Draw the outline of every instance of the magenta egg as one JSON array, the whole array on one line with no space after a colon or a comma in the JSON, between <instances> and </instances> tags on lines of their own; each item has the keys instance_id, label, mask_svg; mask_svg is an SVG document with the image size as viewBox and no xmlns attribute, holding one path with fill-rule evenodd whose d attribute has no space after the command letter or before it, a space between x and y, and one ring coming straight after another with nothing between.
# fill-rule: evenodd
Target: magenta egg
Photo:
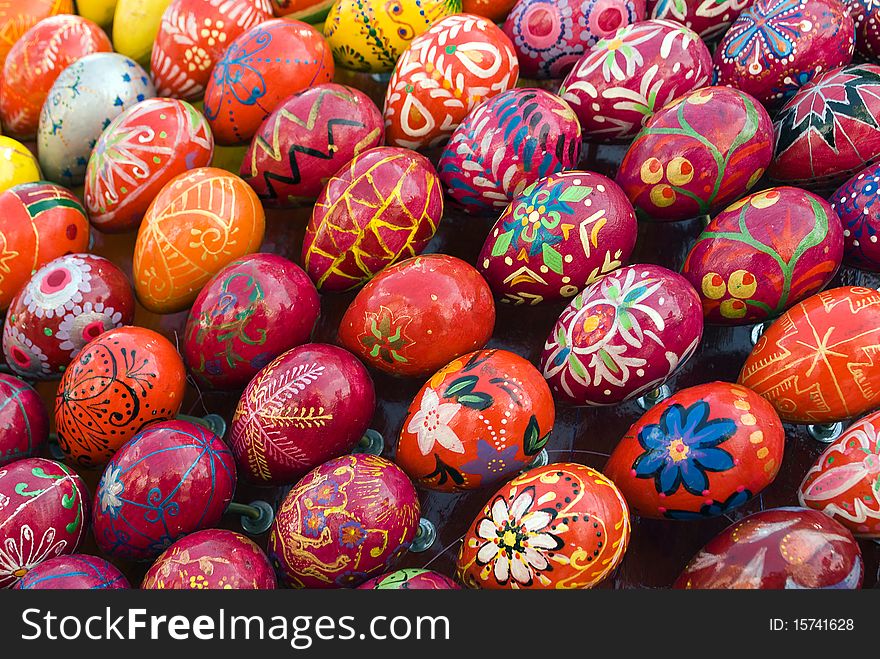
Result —
<instances>
[{"instance_id":1,"label":"magenta egg","mask_svg":"<svg viewBox=\"0 0 880 659\"><path fill-rule=\"evenodd\" d=\"M708 42L722 35L745 7L750 4L753 0L647 0L647 15L653 19L665 19L678 22L695 31L700 37Z\"/></svg>"},{"instance_id":2,"label":"magenta egg","mask_svg":"<svg viewBox=\"0 0 880 659\"><path fill-rule=\"evenodd\" d=\"M844 247L843 262L850 266L867 271L880 271L880 245L877 238L880 233L880 204L876 203L880 189L880 163L869 166L854 176L836 191L830 198L831 207L837 214L842 222L844 239Z\"/></svg>"},{"instance_id":3,"label":"magenta egg","mask_svg":"<svg viewBox=\"0 0 880 659\"><path fill-rule=\"evenodd\" d=\"M772 121L764 107L748 94L726 87L711 86L690 91L656 112L631 144L622 161L615 180L624 190L641 217L661 221L676 221L716 212L742 196L757 183L769 165L773 154L774 136Z\"/></svg>"},{"instance_id":4,"label":"magenta egg","mask_svg":"<svg viewBox=\"0 0 880 659\"><path fill-rule=\"evenodd\" d=\"M581 148L581 128L576 116L569 105L557 96L541 89L512 89L495 96L476 107L455 130L439 161L439 173L450 197L470 213L484 213L502 209L528 186L540 178L578 166Z\"/></svg>"},{"instance_id":5,"label":"magenta egg","mask_svg":"<svg viewBox=\"0 0 880 659\"><path fill-rule=\"evenodd\" d=\"M461 587L451 578L434 571L420 568L403 568L398 570L373 578L360 585L357 589L396 589L429 590L460 589Z\"/></svg>"},{"instance_id":6,"label":"magenta egg","mask_svg":"<svg viewBox=\"0 0 880 659\"><path fill-rule=\"evenodd\" d=\"M90 254L69 254L55 259L38 270L12 301L3 326L3 350L6 361L14 371L24 377L38 379L58 379L85 345L107 330L132 324L134 316L134 297L131 285L123 272L108 259Z\"/></svg>"},{"instance_id":7,"label":"magenta egg","mask_svg":"<svg viewBox=\"0 0 880 659\"><path fill-rule=\"evenodd\" d=\"M633 138L655 112L682 94L705 85L712 74L712 57L704 42L691 30L674 21L650 20L630 25L611 37L601 40L585 53L565 79L559 93L578 115L585 141L615 141Z\"/></svg>"},{"instance_id":8,"label":"magenta egg","mask_svg":"<svg viewBox=\"0 0 880 659\"><path fill-rule=\"evenodd\" d=\"M236 532L218 529L205 529L183 537L166 549L156 560L147 572L141 585L141 589L222 589L255 590L276 588L276 578L272 566L264 552L250 539Z\"/></svg>"},{"instance_id":9,"label":"magenta egg","mask_svg":"<svg viewBox=\"0 0 880 659\"><path fill-rule=\"evenodd\" d=\"M604 176L586 171L570 171L544 178L529 186L507 207L490 232L476 264L497 297L508 303L529 305L572 297L589 284L626 263L634 247L637 234L637 223L632 205L618 185Z\"/></svg>"},{"instance_id":10,"label":"magenta egg","mask_svg":"<svg viewBox=\"0 0 880 659\"><path fill-rule=\"evenodd\" d=\"M26 382L10 375L0 374L0 467L17 460L34 456L40 451L48 439L49 429L48 413L40 395Z\"/></svg>"},{"instance_id":11,"label":"magenta egg","mask_svg":"<svg viewBox=\"0 0 880 659\"><path fill-rule=\"evenodd\" d=\"M237 406L232 423L230 443L243 477L257 484L276 485L293 483L308 471L330 459L350 451L362 437L374 413L375 395L372 381L365 367L355 356L342 348L325 344L306 344L285 353L263 368L247 386Z\"/></svg>"},{"instance_id":12,"label":"magenta egg","mask_svg":"<svg viewBox=\"0 0 880 659\"><path fill-rule=\"evenodd\" d=\"M319 297L314 285L304 271L293 262L275 254L254 254L236 260L219 272L200 292L189 314L186 325L182 352L190 371L200 385L221 390L242 389L260 369L283 352L308 341L320 311Z\"/></svg>"},{"instance_id":13,"label":"magenta egg","mask_svg":"<svg viewBox=\"0 0 880 659\"><path fill-rule=\"evenodd\" d=\"M60 555L42 562L27 573L16 585L15 589L56 589L71 590L100 589L127 589L131 587L125 576L111 563L101 557L83 554L73 554L71 555Z\"/></svg>"},{"instance_id":14,"label":"magenta egg","mask_svg":"<svg viewBox=\"0 0 880 659\"><path fill-rule=\"evenodd\" d=\"M368 579L391 570L413 541L419 525L420 507L415 488L402 470L387 459L369 454L355 454L332 459L308 473L287 495L277 513L268 541L269 554L280 580L293 588L327 588L356 587Z\"/></svg>"},{"instance_id":15,"label":"magenta egg","mask_svg":"<svg viewBox=\"0 0 880 659\"><path fill-rule=\"evenodd\" d=\"M753 194L734 203L710 221L687 256L682 271L701 297L706 323L727 325L751 324L779 316L790 307L824 288L837 273L843 254L844 234L839 217L824 199L798 188L779 187Z\"/></svg>"},{"instance_id":16,"label":"magenta egg","mask_svg":"<svg viewBox=\"0 0 880 659\"><path fill-rule=\"evenodd\" d=\"M182 536L200 529L217 525L233 496L236 480L235 462L231 452L221 440L204 426L184 421L162 421L149 426L121 447L106 466L100 481L93 508L93 533L99 549L108 556L132 560L150 560Z\"/></svg>"},{"instance_id":17,"label":"magenta egg","mask_svg":"<svg viewBox=\"0 0 880 659\"><path fill-rule=\"evenodd\" d=\"M263 122L245 154L239 174L255 191L265 206L288 207L317 198L332 175L361 152L381 145L384 137L383 118L375 103L361 91L342 85L328 83L315 86L292 96L279 105Z\"/></svg>"},{"instance_id":18,"label":"magenta egg","mask_svg":"<svg viewBox=\"0 0 880 659\"><path fill-rule=\"evenodd\" d=\"M619 269L589 286L576 296L560 316L545 343L541 360L541 368L555 396L574 405L611 405L637 397L663 384L691 357L699 344L703 331L703 315L698 294L684 277L659 266L638 264Z\"/></svg>"},{"instance_id":19,"label":"magenta egg","mask_svg":"<svg viewBox=\"0 0 880 659\"><path fill-rule=\"evenodd\" d=\"M503 29L513 43L520 65L523 78L561 78L567 73L585 51L601 39L613 37L618 30L645 18L645 0L518 0L505 21Z\"/></svg>"},{"instance_id":20,"label":"magenta egg","mask_svg":"<svg viewBox=\"0 0 880 659\"><path fill-rule=\"evenodd\" d=\"M753 4L742 12L725 34L715 51L714 62L717 73L717 84L731 86L746 92L771 109L777 109L796 93L798 89L819 74L850 63L854 50L854 23L845 6L838 0L756 0Z\"/></svg>"},{"instance_id":21,"label":"magenta egg","mask_svg":"<svg viewBox=\"0 0 880 659\"><path fill-rule=\"evenodd\" d=\"M0 588L11 588L33 568L45 560L57 556L75 553L89 526L89 493L80 476L62 463L40 458L25 458L0 467Z\"/></svg>"},{"instance_id":22,"label":"magenta egg","mask_svg":"<svg viewBox=\"0 0 880 659\"><path fill-rule=\"evenodd\" d=\"M844 0L844 3L849 10L855 24L856 32L856 51L867 59L876 58L880 51L880 6L872 0Z\"/></svg>"}]
</instances>

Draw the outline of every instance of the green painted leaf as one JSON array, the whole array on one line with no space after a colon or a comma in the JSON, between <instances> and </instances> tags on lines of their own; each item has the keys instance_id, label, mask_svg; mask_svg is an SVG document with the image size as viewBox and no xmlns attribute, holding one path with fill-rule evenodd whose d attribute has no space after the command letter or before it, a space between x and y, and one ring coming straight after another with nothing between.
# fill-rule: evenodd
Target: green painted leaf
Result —
<instances>
[{"instance_id":1,"label":"green painted leaf","mask_svg":"<svg viewBox=\"0 0 880 659\"><path fill-rule=\"evenodd\" d=\"M574 374L583 380L588 379L589 375L586 370L582 363L581 363L573 353L569 355L568 363L571 370Z\"/></svg>"},{"instance_id":2,"label":"green painted leaf","mask_svg":"<svg viewBox=\"0 0 880 659\"><path fill-rule=\"evenodd\" d=\"M591 186L569 186L559 195L559 200L565 202L580 202L590 195L593 189Z\"/></svg>"},{"instance_id":3,"label":"green painted leaf","mask_svg":"<svg viewBox=\"0 0 880 659\"><path fill-rule=\"evenodd\" d=\"M471 392L478 381L478 377L474 376L465 376L456 379L446 389L444 396L448 398L454 397L462 394L466 394Z\"/></svg>"},{"instance_id":4,"label":"green painted leaf","mask_svg":"<svg viewBox=\"0 0 880 659\"><path fill-rule=\"evenodd\" d=\"M544 244L542 248L542 252L544 263L552 270L558 274L562 274L563 270L563 259L560 253L550 246L551 245Z\"/></svg>"},{"instance_id":5,"label":"green painted leaf","mask_svg":"<svg viewBox=\"0 0 880 659\"><path fill-rule=\"evenodd\" d=\"M457 396L457 401L461 404L467 407L478 410L484 410L491 406L493 402L492 396L486 393L480 392L475 392Z\"/></svg>"},{"instance_id":6,"label":"green painted leaf","mask_svg":"<svg viewBox=\"0 0 880 659\"><path fill-rule=\"evenodd\" d=\"M530 456L535 455L541 451L548 442L550 434L548 433L541 438L540 431L537 420L535 415L531 415L527 427L525 431L523 444L525 453Z\"/></svg>"},{"instance_id":7,"label":"green painted leaf","mask_svg":"<svg viewBox=\"0 0 880 659\"><path fill-rule=\"evenodd\" d=\"M511 230L499 235L491 251L491 256L500 256L506 253L513 238L514 232Z\"/></svg>"}]
</instances>

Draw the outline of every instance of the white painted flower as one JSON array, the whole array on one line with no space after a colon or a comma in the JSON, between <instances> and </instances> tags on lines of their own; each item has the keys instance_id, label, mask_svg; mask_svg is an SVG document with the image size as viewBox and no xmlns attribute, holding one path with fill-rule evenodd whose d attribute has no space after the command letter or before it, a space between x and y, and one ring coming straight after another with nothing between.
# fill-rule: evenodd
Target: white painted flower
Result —
<instances>
[{"instance_id":1,"label":"white painted flower","mask_svg":"<svg viewBox=\"0 0 880 659\"><path fill-rule=\"evenodd\" d=\"M0 588L11 587L34 567L45 559L62 554L67 546L67 540L55 540L56 529L52 527L47 528L37 543L31 525L23 524L20 529L19 538L11 537L6 538L0 546Z\"/></svg>"},{"instance_id":2,"label":"white painted flower","mask_svg":"<svg viewBox=\"0 0 880 659\"><path fill-rule=\"evenodd\" d=\"M48 362L48 356L22 332L7 322L3 332L3 349L6 362L19 376L46 379L51 375L51 368Z\"/></svg>"},{"instance_id":3,"label":"white painted flower","mask_svg":"<svg viewBox=\"0 0 880 659\"><path fill-rule=\"evenodd\" d=\"M75 357L85 345L105 331L122 326L122 313L109 306L105 306L104 302L84 302L81 307L77 306L70 312L65 314L60 322L55 335L60 342L59 348L70 352L71 358Z\"/></svg>"},{"instance_id":4,"label":"white painted flower","mask_svg":"<svg viewBox=\"0 0 880 659\"><path fill-rule=\"evenodd\" d=\"M407 426L407 431L417 435L418 447L423 455L427 455L436 443L455 453L464 453L464 448L461 441L452 429L448 425L452 419L462 406L458 403L441 403L438 395L433 389L427 388L422 398L419 411L412 418Z\"/></svg>"},{"instance_id":5,"label":"white painted flower","mask_svg":"<svg viewBox=\"0 0 880 659\"><path fill-rule=\"evenodd\" d=\"M534 500L534 487L528 487L518 494L509 506L507 500L502 496L497 497L492 504L489 517L481 519L476 530L478 538L484 541L477 551L477 562L491 570L499 584L506 584L511 577L519 584L531 585L535 572L548 569L549 565L546 552L559 550L565 544L559 537L549 532L549 528L556 516L554 509L531 510Z\"/></svg>"},{"instance_id":6,"label":"white painted flower","mask_svg":"<svg viewBox=\"0 0 880 659\"><path fill-rule=\"evenodd\" d=\"M109 464L101 478L98 494L102 512L108 514L114 518L118 515L119 510L123 504L121 497L124 490L124 485L120 479L122 468Z\"/></svg>"},{"instance_id":7,"label":"white painted flower","mask_svg":"<svg viewBox=\"0 0 880 659\"><path fill-rule=\"evenodd\" d=\"M91 266L85 259L71 254L54 260L36 272L24 290L23 302L29 311L39 318L53 318L71 310L83 301L83 293L91 292Z\"/></svg>"}]
</instances>

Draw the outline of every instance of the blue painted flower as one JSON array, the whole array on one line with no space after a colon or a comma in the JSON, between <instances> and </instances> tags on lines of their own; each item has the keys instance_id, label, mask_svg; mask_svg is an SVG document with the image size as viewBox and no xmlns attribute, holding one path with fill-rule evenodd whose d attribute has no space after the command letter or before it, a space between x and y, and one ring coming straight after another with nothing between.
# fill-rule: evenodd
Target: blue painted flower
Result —
<instances>
[{"instance_id":1,"label":"blue painted flower","mask_svg":"<svg viewBox=\"0 0 880 659\"><path fill-rule=\"evenodd\" d=\"M699 401L687 408L679 404L672 404L663 413L658 424L647 424L639 433L637 439L646 452L638 456L633 464L635 475L640 478L653 478L657 492L667 495L675 493L682 484L687 492L703 497L709 485L706 473L726 471L735 465L731 454L717 446L731 437L736 431L736 423L731 419L709 419L710 406L704 401Z\"/></svg>"},{"instance_id":2,"label":"blue painted flower","mask_svg":"<svg viewBox=\"0 0 880 659\"><path fill-rule=\"evenodd\" d=\"M338 484L334 481L330 481L328 480L318 485L310 490L307 497L322 505L329 505L333 502L337 495L339 490Z\"/></svg>"},{"instance_id":3,"label":"blue painted flower","mask_svg":"<svg viewBox=\"0 0 880 659\"><path fill-rule=\"evenodd\" d=\"M698 512L679 510L665 510L664 516L670 519L690 521L722 516L727 514L743 505L751 499L753 495L749 490L743 489L732 494L723 502L714 500L709 504L704 504Z\"/></svg>"},{"instance_id":4,"label":"blue painted flower","mask_svg":"<svg viewBox=\"0 0 880 659\"><path fill-rule=\"evenodd\" d=\"M477 458L461 466L461 470L469 474L479 475L486 479L497 478L522 467L526 464L520 460L516 459L516 454L519 447L515 444L499 451L488 442L482 439L477 441Z\"/></svg>"},{"instance_id":5,"label":"blue painted flower","mask_svg":"<svg viewBox=\"0 0 880 659\"><path fill-rule=\"evenodd\" d=\"M367 536L367 532L363 525L354 520L350 520L339 526L339 542L343 547L354 548L363 544Z\"/></svg>"},{"instance_id":6,"label":"blue painted flower","mask_svg":"<svg viewBox=\"0 0 880 659\"><path fill-rule=\"evenodd\" d=\"M736 61L742 66L749 66L750 72L757 61L757 55L763 60L765 69L773 61L788 58L793 54L796 40L802 35L804 16L801 0L758 0L753 6L743 12L729 29L721 45L725 61Z\"/></svg>"},{"instance_id":7,"label":"blue painted flower","mask_svg":"<svg viewBox=\"0 0 880 659\"><path fill-rule=\"evenodd\" d=\"M303 522L303 531L304 535L314 538L319 537L322 532L326 527L326 520L322 511L312 509L306 512Z\"/></svg>"}]
</instances>

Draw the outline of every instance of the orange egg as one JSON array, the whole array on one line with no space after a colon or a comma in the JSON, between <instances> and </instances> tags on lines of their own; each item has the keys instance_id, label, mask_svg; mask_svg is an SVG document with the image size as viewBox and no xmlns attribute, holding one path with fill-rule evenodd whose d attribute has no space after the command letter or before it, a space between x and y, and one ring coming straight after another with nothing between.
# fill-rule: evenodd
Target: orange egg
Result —
<instances>
[{"instance_id":1,"label":"orange egg","mask_svg":"<svg viewBox=\"0 0 880 659\"><path fill-rule=\"evenodd\" d=\"M73 14L73 0L0 0L0 67L3 63L10 49L25 32L42 19L59 14Z\"/></svg>"}]
</instances>

